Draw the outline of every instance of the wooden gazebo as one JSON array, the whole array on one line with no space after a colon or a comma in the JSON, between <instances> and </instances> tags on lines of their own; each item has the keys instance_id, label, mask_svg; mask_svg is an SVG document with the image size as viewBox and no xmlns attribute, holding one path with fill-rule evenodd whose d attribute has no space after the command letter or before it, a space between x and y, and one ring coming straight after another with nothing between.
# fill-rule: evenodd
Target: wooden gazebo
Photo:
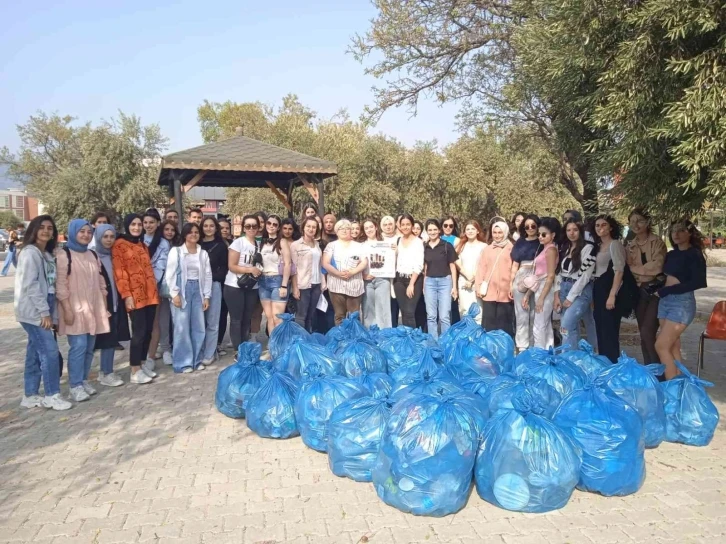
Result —
<instances>
[{"instance_id":1,"label":"wooden gazebo","mask_svg":"<svg viewBox=\"0 0 726 544\"><path fill-rule=\"evenodd\" d=\"M293 190L295 186L304 186L317 204L318 210L322 216L325 212L323 180L337 174L337 164L246 137L238 134L234 137L167 155L161 158L158 185L169 187L170 197L180 217L183 217L182 194L195 187L216 187L269 188L285 206L291 217L293 208Z\"/></svg>"}]
</instances>

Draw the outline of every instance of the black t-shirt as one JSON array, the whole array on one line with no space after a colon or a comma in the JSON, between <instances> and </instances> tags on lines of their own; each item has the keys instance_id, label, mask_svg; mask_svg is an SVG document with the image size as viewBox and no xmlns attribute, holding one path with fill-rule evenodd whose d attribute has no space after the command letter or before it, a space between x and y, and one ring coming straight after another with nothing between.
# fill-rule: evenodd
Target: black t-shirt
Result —
<instances>
[{"instance_id":1,"label":"black t-shirt","mask_svg":"<svg viewBox=\"0 0 726 544\"><path fill-rule=\"evenodd\" d=\"M439 243L432 248L427 242L425 245L424 262L426 266L426 273L427 277L434 277L439 278L451 275L450 264L455 263L458 257L454 248L450 243L440 239Z\"/></svg>"}]
</instances>

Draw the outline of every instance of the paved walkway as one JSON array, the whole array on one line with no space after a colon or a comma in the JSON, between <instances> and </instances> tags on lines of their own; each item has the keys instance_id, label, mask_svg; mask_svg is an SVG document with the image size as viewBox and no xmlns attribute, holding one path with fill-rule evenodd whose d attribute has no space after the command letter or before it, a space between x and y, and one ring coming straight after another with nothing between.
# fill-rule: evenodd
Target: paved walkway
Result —
<instances>
[{"instance_id":1,"label":"paved walkway","mask_svg":"<svg viewBox=\"0 0 726 544\"><path fill-rule=\"evenodd\" d=\"M63 413L20 409L25 336L12 317L12 278L0 278L0 542L67 543L278 543L490 543L649 543L726 542L726 433L722 427L708 448L694 448L668 443L646 453L648 477L640 493L624 498L607 498L577 491L563 510L541 515L515 514L483 502L474 491L462 512L442 519L417 517L400 512L380 502L371 486L336 477L328 469L326 456L306 448L299 438L286 441L263 440L249 431L243 421L230 420L215 411L213 399L218 371L231 362L231 357L203 372L177 376L164 367L153 385L102 388L98 396ZM726 345L709 344L705 377L717 382L712 394L722 413L726 413ZM689 366L694 367L698 335L704 325L694 324L683 344ZM699 295L699 303L710 305L714 296L724 299L725 280L718 295L710 290ZM122 376L128 381L128 367L120 362L127 352L119 352L116 360ZM637 347L625 346L637 356Z\"/></svg>"}]
</instances>

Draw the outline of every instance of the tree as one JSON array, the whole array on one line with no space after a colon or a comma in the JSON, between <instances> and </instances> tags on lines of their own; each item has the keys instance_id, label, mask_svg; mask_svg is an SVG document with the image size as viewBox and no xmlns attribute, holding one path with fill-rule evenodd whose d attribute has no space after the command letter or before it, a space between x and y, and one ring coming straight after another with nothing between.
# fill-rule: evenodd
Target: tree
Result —
<instances>
[{"instance_id":1,"label":"tree","mask_svg":"<svg viewBox=\"0 0 726 544\"><path fill-rule=\"evenodd\" d=\"M15 155L6 148L0 149L0 163L9 164L9 174L27 187L28 191L40 200L62 230L71 219L77 217L89 217L99 209L118 216L166 202L167 197L156 183L158 159L167 142L156 125L143 126L139 118L119 113L118 119L104 122L94 128L90 123L75 126L73 117L41 113L31 117L27 123L17 127L22 145Z\"/></svg>"},{"instance_id":2,"label":"tree","mask_svg":"<svg viewBox=\"0 0 726 544\"><path fill-rule=\"evenodd\" d=\"M23 224L23 220L16 215L11 211L4 210L0 212L0 228L10 231L11 230L15 230L18 226Z\"/></svg>"}]
</instances>

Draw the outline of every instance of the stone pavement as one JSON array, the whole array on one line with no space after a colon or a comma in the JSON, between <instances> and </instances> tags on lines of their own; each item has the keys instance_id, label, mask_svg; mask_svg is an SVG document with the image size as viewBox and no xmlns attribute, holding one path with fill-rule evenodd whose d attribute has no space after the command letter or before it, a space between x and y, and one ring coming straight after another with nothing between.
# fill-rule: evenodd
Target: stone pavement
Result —
<instances>
[{"instance_id":1,"label":"stone pavement","mask_svg":"<svg viewBox=\"0 0 726 544\"><path fill-rule=\"evenodd\" d=\"M216 412L213 399L218 371L231 362L230 355L207 371L177 376L165 367L152 385L100 388L98 395L66 412L20 409L25 335L12 318L12 278L0 278L0 542L67 543L278 543L492 543L496 544L726 542L726 434L722 425L709 448L695 448L666 443L646 453L648 477L640 493L615 499L576 491L568 505L560 511L538 515L512 513L483 502L474 491L465 509L443 519L418 517L402 513L380 502L371 486L332 476L325 455L306 448L299 438L286 441L263 440L248 430L244 422L229 419ZM726 406L726 345L709 343L704 377L717 383L711 394L723 414ZM698 336L704 325L698 322L689 329L683 346L689 366L694 368ZM128 352L117 353L117 367L126 381L129 370L122 361ZM725 293L706 291L698 297L726 299ZM625 346L637 356L638 347Z\"/></svg>"}]
</instances>

